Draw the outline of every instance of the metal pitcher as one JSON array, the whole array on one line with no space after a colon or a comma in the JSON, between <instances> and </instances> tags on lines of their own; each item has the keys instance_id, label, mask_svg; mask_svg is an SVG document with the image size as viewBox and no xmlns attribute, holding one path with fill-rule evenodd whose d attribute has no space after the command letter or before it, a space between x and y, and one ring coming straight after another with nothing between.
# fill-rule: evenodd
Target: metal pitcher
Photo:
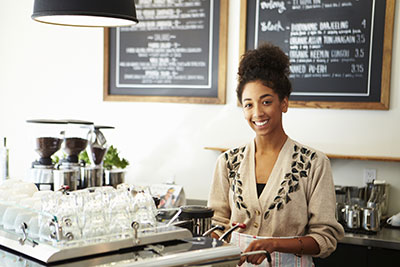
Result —
<instances>
[{"instance_id":1,"label":"metal pitcher","mask_svg":"<svg viewBox=\"0 0 400 267\"><path fill-rule=\"evenodd\" d=\"M348 210L346 221L347 227L351 229L355 229L360 228L360 209L357 208L359 207L353 206L352 208Z\"/></svg>"},{"instance_id":2,"label":"metal pitcher","mask_svg":"<svg viewBox=\"0 0 400 267\"><path fill-rule=\"evenodd\" d=\"M379 210L372 208L363 208L362 211L362 222L361 224L363 229L367 230L368 231L372 231L376 232L380 230Z\"/></svg>"}]
</instances>

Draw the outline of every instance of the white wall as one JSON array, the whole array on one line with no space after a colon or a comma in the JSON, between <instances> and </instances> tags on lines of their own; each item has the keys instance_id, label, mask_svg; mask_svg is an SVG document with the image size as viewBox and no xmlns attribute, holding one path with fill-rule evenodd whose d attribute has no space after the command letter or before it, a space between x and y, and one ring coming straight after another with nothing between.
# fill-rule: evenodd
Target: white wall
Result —
<instances>
[{"instance_id":1,"label":"white wall","mask_svg":"<svg viewBox=\"0 0 400 267\"><path fill-rule=\"evenodd\" d=\"M117 128L106 136L131 163L127 173L127 180L132 183L162 182L174 176L177 184L183 184L188 198L206 199L214 166L218 152L202 149L206 146L229 147L247 142L253 135L242 118L241 110L236 105L235 91L239 41L239 0L230 1L229 16L227 105L174 104L169 103L106 102L102 101L103 65L103 29L63 27L41 24L30 19L34 0L0 0L0 136L7 136L10 150L10 172L12 177L23 178L31 163L36 157L31 144L33 137L31 128L24 120L35 118L61 119L69 118L93 121L97 124L113 125ZM294 139L329 153L357 155L392 156L400 157L400 125L398 121L400 114L400 79L398 75L400 66L398 33L399 19L396 15L394 39L390 111L307 109L290 108L283 121L288 134ZM378 178L388 180L392 185L393 198L390 212L400 211L400 180L399 163L361 162L335 159L332 163L336 183L361 185L363 169L369 167L378 169ZM396 13L400 12L398 3L396 3Z\"/></svg>"}]
</instances>

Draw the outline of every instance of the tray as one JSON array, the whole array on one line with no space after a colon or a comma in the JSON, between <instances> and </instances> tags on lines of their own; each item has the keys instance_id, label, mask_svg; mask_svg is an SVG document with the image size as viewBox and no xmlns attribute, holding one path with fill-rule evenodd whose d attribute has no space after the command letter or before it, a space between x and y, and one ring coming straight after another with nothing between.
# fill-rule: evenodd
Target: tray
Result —
<instances>
[{"instance_id":1,"label":"tray","mask_svg":"<svg viewBox=\"0 0 400 267\"><path fill-rule=\"evenodd\" d=\"M45 263L50 263L70 259L116 251L126 248L151 244L173 240L178 240L193 237L190 231L183 228L163 225L150 229L139 230L136 238L130 233L121 233L119 239L115 239L113 240L104 235L104 243L98 240L94 243L90 244L86 239L86 243L80 242L58 244L52 244L30 240L26 240L22 245L20 241L21 237L16 234L13 234L0 228L0 245L28 256Z\"/></svg>"}]
</instances>

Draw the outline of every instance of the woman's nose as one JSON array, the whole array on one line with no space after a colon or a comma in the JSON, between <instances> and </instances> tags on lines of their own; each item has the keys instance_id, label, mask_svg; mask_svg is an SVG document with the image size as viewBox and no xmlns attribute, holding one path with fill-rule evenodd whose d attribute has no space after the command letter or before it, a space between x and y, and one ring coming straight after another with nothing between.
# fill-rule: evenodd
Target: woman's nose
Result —
<instances>
[{"instance_id":1,"label":"woman's nose","mask_svg":"<svg viewBox=\"0 0 400 267\"><path fill-rule=\"evenodd\" d=\"M262 107L261 107L257 105L256 107L255 105L254 111L254 115L258 117L263 116L265 113Z\"/></svg>"}]
</instances>

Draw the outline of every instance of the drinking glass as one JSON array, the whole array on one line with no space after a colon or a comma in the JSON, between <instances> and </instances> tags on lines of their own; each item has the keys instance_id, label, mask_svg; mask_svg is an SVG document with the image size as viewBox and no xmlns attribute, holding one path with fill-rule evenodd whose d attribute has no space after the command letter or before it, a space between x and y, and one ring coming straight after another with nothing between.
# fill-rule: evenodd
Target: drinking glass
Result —
<instances>
[{"instance_id":1,"label":"drinking glass","mask_svg":"<svg viewBox=\"0 0 400 267\"><path fill-rule=\"evenodd\" d=\"M135 194L133 206L134 206L133 220L139 223L141 229L150 228L156 226L156 209L154 201L152 197L149 192L148 188L144 188L140 189L136 189L136 194Z\"/></svg>"},{"instance_id":2,"label":"drinking glass","mask_svg":"<svg viewBox=\"0 0 400 267\"><path fill-rule=\"evenodd\" d=\"M83 238L83 230L86 224L87 218L86 214L85 213L85 205L89 200L88 201L89 194L89 190L83 189L84 190L80 190L74 191L70 193L73 199L72 204L72 208L75 214L75 219L78 229L79 227L80 238Z\"/></svg>"},{"instance_id":3,"label":"drinking glass","mask_svg":"<svg viewBox=\"0 0 400 267\"><path fill-rule=\"evenodd\" d=\"M87 201L84 206L84 216L86 221L85 226L83 230L83 237L87 239L91 239L95 242L100 239L95 237L99 237L107 233L108 225L105 225L104 214L105 211L104 206L103 198L102 194L94 192L90 192L88 196Z\"/></svg>"}]
</instances>

